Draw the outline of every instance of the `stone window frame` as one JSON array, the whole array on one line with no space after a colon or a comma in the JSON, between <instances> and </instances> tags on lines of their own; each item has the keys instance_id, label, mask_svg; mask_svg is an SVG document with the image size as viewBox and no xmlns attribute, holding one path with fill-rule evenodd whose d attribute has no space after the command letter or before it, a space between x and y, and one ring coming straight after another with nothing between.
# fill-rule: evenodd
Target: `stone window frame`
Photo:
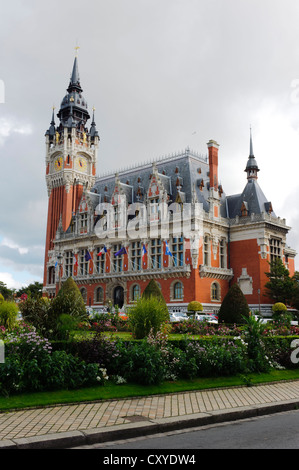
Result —
<instances>
[{"instance_id":1,"label":"stone window frame","mask_svg":"<svg viewBox=\"0 0 299 470\"><path fill-rule=\"evenodd\" d=\"M203 265L206 266L210 266L211 264L211 238L210 234L206 233L205 233L203 237Z\"/></svg>"},{"instance_id":2,"label":"stone window frame","mask_svg":"<svg viewBox=\"0 0 299 470\"><path fill-rule=\"evenodd\" d=\"M80 292L83 298L85 305L87 302L87 289L85 287L81 287L80 290Z\"/></svg>"},{"instance_id":3,"label":"stone window frame","mask_svg":"<svg viewBox=\"0 0 299 470\"><path fill-rule=\"evenodd\" d=\"M136 299L138 298L134 299L134 290L137 286L139 289L139 298L141 295L141 289L140 284L136 283L135 283L131 285L130 290L130 302L134 302L138 300Z\"/></svg>"},{"instance_id":4,"label":"stone window frame","mask_svg":"<svg viewBox=\"0 0 299 470\"><path fill-rule=\"evenodd\" d=\"M170 301L175 302L179 301L180 302L184 300L184 284L182 281L178 280L174 280L171 284L170 289ZM176 298L176 285L179 284L181 285L181 298Z\"/></svg>"},{"instance_id":5,"label":"stone window frame","mask_svg":"<svg viewBox=\"0 0 299 470\"><path fill-rule=\"evenodd\" d=\"M97 286L94 290L94 302L98 304L104 304L104 288L101 286ZM98 295L100 291L101 293L102 294Z\"/></svg>"},{"instance_id":6,"label":"stone window frame","mask_svg":"<svg viewBox=\"0 0 299 470\"><path fill-rule=\"evenodd\" d=\"M211 284L210 289L210 293L211 301L213 302L217 302L221 301L221 288L220 284L216 281L214 280ZM215 297L214 291L214 287L216 287L216 295Z\"/></svg>"}]
</instances>

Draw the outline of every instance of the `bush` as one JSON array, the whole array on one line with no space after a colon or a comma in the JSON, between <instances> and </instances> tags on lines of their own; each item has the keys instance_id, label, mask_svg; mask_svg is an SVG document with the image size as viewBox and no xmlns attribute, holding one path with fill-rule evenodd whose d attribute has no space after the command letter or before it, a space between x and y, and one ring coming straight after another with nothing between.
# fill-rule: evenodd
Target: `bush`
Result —
<instances>
[{"instance_id":1,"label":"bush","mask_svg":"<svg viewBox=\"0 0 299 470\"><path fill-rule=\"evenodd\" d=\"M74 280L70 277L65 281L57 295L53 300L50 307L49 312L48 332L47 333L48 336L58 338L66 332L66 330L61 329L61 321L58 321L62 314L70 316L78 322L88 322L88 317L84 301L79 289Z\"/></svg>"},{"instance_id":2,"label":"bush","mask_svg":"<svg viewBox=\"0 0 299 470\"><path fill-rule=\"evenodd\" d=\"M2 301L1 303L0 301L0 325L4 327L6 329L11 330L14 326L16 324L18 313L18 306L13 302L6 301Z\"/></svg>"},{"instance_id":3,"label":"bush","mask_svg":"<svg viewBox=\"0 0 299 470\"><path fill-rule=\"evenodd\" d=\"M280 325L285 325L287 326L291 324L292 316L289 312L288 314L287 308L285 304L281 302L276 302L272 307L272 313L273 311L272 319Z\"/></svg>"},{"instance_id":4,"label":"bush","mask_svg":"<svg viewBox=\"0 0 299 470\"><path fill-rule=\"evenodd\" d=\"M129 312L129 323L131 327L133 336L137 339L141 339L146 337L152 329L153 334L156 334L160 328L163 322L169 320L169 315L168 310L166 312L164 303L161 300L154 296L147 297L143 297L139 298L134 306L130 308Z\"/></svg>"},{"instance_id":5,"label":"bush","mask_svg":"<svg viewBox=\"0 0 299 470\"><path fill-rule=\"evenodd\" d=\"M145 340L139 343L132 343L128 344L122 343L118 343L119 356L118 357L118 370L121 371L122 375L126 380L143 385L152 385L161 383L165 379L167 368L161 351L154 346L148 343Z\"/></svg>"},{"instance_id":6,"label":"bush","mask_svg":"<svg viewBox=\"0 0 299 470\"><path fill-rule=\"evenodd\" d=\"M49 329L51 328L51 321L49 317L51 302L48 298L44 297L34 298L29 298L23 302L19 304L21 313L24 321L29 323L33 325L37 330L41 334L48 336Z\"/></svg>"},{"instance_id":7,"label":"bush","mask_svg":"<svg viewBox=\"0 0 299 470\"><path fill-rule=\"evenodd\" d=\"M255 320L254 316L251 316L246 319L246 325L244 330L245 336L245 341L247 344L247 353L248 367L249 371L258 372L267 372L270 368L270 364L269 359L266 353L265 345L263 339L263 334L266 328L265 324L262 324L260 320Z\"/></svg>"},{"instance_id":8,"label":"bush","mask_svg":"<svg viewBox=\"0 0 299 470\"><path fill-rule=\"evenodd\" d=\"M237 283L234 283L224 298L219 311L218 316L218 321L219 323L223 322L229 324L242 324L246 322L245 318L249 318L250 312L249 307L246 299L243 293Z\"/></svg>"},{"instance_id":9,"label":"bush","mask_svg":"<svg viewBox=\"0 0 299 470\"><path fill-rule=\"evenodd\" d=\"M159 287L157 283L153 278L148 284L144 290L142 296L143 299L148 299L152 297L156 297L160 301L164 308L166 313L168 314L168 310L167 305L160 288Z\"/></svg>"},{"instance_id":10,"label":"bush","mask_svg":"<svg viewBox=\"0 0 299 470\"><path fill-rule=\"evenodd\" d=\"M39 336L36 332L27 332L9 338L5 343L5 363L0 365L0 393L6 395L18 392L25 392L61 389L73 389L98 383L103 383L103 375L98 364L92 363L88 363L77 357L64 351L55 351L51 353L52 347L48 340Z\"/></svg>"}]
</instances>

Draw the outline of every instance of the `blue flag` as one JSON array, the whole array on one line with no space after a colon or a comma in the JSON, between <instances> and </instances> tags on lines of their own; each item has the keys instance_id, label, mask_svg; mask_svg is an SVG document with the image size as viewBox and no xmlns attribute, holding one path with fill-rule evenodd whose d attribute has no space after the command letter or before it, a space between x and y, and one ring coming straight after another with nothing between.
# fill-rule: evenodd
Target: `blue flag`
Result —
<instances>
[{"instance_id":1,"label":"blue flag","mask_svg":"<svg viewBox=\"0 0 299 470\"><path fill-rule=\"evenodd\" d=\"M91 256L88 250L87 253L85 255L85 260L88 261L91 259Z\"/></svg>"},{"instance_id":2,"label":"blue flag","mask_svg":"<svg viewBox=\"0 0 299 470\"><path fill-rule=\"evenodd\" d=\"M172 256L172 254L169 248L167 241L165 241L166 247L166 249L165 254L171 256Z\"/></svg>"},{"instance_id":3,"label":"blue flag","mask_svg":"<svg viewBox=\"0 0 299 470\"><path fill-rule=\"evenodd\" d=\"M127 254L125 247L122 247L116 254L115 252L115 256L118 256L123 254Z\"/></svg>"}]
</instances>

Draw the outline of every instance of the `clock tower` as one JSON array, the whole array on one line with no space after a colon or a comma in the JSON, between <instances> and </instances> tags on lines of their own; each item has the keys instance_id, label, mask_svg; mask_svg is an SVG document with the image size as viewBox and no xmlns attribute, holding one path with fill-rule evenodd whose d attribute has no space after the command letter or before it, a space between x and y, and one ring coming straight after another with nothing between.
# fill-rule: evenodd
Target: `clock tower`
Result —
<instances>
[{"instance_id":1,"label":"clock tower","mask_svg":"<svg viewBox=\"0 0 299 470\"><path fill-rule=\"evenodd\" d=\"M86 100L82 93L78 68L78 60L76 55L67 92L62 101L57 115L59 122L55 125L54 107L50 126L45 135L46 139L46 179L48 194L48 210L44 273L44 286L50 286L55 284L55 255L53 251L54 246L53 242L55 238L59 223L65 232L70 225L73 216L77 211L83 192L91 189L95 182L96 174L97 153L99 138L94 119L94 108L91 125L87 128L87 123L90 117Z\"/></svg>"}]
</instances>

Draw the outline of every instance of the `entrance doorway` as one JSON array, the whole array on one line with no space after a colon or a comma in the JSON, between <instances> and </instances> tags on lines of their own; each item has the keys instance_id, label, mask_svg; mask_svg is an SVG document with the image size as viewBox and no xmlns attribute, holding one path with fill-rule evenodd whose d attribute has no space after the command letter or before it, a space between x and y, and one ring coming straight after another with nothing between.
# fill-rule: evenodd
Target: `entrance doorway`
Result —
<instances>
[{"instance_id":1,"label":"entrance doorway","mask_svg":"<svg viewBox=\"0 0 299 470\"><path fill-rule=\"evenodd\" d=\"M124 303L124 288L120 286L117 286L114 290L113 300L114 308L116 305L120 309L123 307Z\"/></svg>"}]
</instances>

